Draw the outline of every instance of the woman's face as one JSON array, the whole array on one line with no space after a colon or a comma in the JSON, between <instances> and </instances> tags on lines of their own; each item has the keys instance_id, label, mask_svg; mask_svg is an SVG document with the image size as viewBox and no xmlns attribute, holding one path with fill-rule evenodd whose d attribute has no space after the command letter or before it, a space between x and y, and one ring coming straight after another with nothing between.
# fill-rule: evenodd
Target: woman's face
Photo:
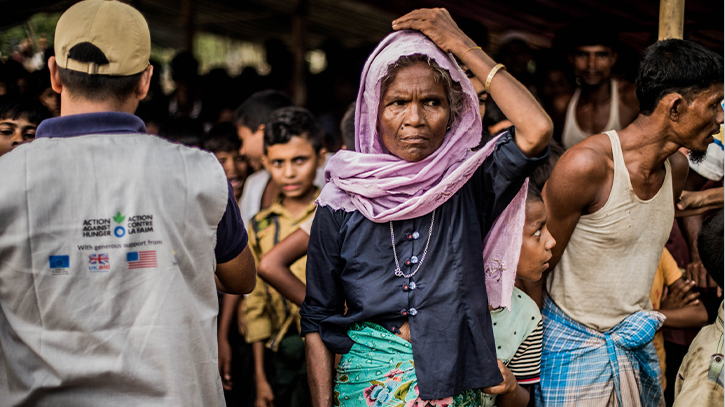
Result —
<instances>
[{"instance_id":1,"label":"woman's face","mask_svg":"<svg viewBox=\"0 0 725 407\"><path fill-rule=\"evenodd\" d=\"M444 85L435 81L433 68L422 62L406 67L400 68L392 82L381 96L378 114L378 131L382 143L390 153L404 160L415 162L423 160L439 148L445 137L450 116L449 103Z\"/></svg>"}]
</instances>

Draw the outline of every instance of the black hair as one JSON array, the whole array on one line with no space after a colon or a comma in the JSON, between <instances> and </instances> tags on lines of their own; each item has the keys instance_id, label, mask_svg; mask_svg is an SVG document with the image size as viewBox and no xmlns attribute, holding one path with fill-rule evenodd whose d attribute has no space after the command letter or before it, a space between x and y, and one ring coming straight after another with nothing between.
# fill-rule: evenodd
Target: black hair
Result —
<instances>
[{"instance_id":1,"label":"black hair","mask_svg":"<svg viewBox=\"0 0 725 407\"><path fill-rule=\"evenodd\" d=\"M285 93L275 90L264 90L253 94L238 107L235 113L236 124L247 127L253 132L257 130L259 126L266 123L272 113L278 109L294 105L291 99Z\"/></svg>"},{"instance_id":2,"label":"black hair","mask_svg":"<svg viewBox=\"0 0 725 407\"><path fill-rule=\"evenodd\" d=\"M70 94L74 96L79 96L90 101L100 102L114 98L119 101L124 101L134 93L140 82L143 71L137 74L126 76L121 76L90 74L59 67L60 82L68 89ZM96 46L88 42L84 42L76 45L69 50L68 57L79 62L92 63L99 65L107 65L109 61L103 52Z\"/></svg>"},{"instance_id":3,"label":"black hair","mask_svg":"<svg viewBox=\"0 0 725 407\"><path fill-rule=\"evenodd\" d=\"M214 153L223 152L232 152L240 150L242 143L237 134L235 126L231 123L218 123L212 127L207 136L206 140L203 144L203 148Z\"/></svg>"},{"instance_id":4,"label":"black hair","mask_svg":"<svg viewBox=\"0 0 725 407\"><path fill-rule=\"evenodd\" d=\"M0 119L5 120L9 119L12 120L23 118L29 122L37 125L46 119L52 117L51 113L39 101L32 99L23 97L8 95L0 96Z\"/></svg>"},{"instance_id":5,"label":"black hair","mask_svg":"<svg viewBox=\"0 0 725 407\"><path fill-rule=\"evenodd\" d=\"M528 188L527 192L526 201L528 203L542 202L543 204L543 198L541 194L540 190L537 186L530 182Z\"/></svg>"},{"instance_id":6,"label":"black hair","mask_svg":"<svg viewBox=\"0 0 725 407\"><path fill-rule=\"evenodd\" d=\"M550 155L548 160L537 167L530 176L530 186L532 185L542 191L545 184L549 178L554 167L565 150L559 143L554 140L550 140L548 144L550 149Z\"/></svg>"},{"instance_id":7,"label":"black hair","mask_svg":"<svg viewBox=\"0 0 725 407\"><path fill-rule=\"evenodd\" d=\"M172 75L172 79L176 82L182 81L187 82L195 82L198 78L198 62L191 51L181 51L174 56L171 62Z\"/></svg>"},{"instance_id":8,"label":"black hair","mask_svg":"<svg viewBox=\"0 0 725 407\"><path fill-rule=\"evenodd\" d=\"M355 151L355 108L356 104L354 101L348 108L343 117L341 121L340 127L343 144L345 144L347 150Z\"/></svg>"},{"instance_id":9,"label":"black hair","mask_svg":"<svg viewBox=\"0 0 725 407\"><path fill-rule=\"evenodd\" d=\"M201 147L204 141L204 131L202 123L196 120L186 117L182 117L178 118L172 118L160 124L159 129L159 136L172 142L185 145L191 147Z\"/></svg>"},{"instance_id":10,"label":"black hair","mask_svg":"<svg viewBox=\"0 0 725 407\"><path fill-rule=\"evenodd\" d=\"M718 285L719 287L723 288L724 268L723 256L724 244L724 221L723 210L721 209L716 214L704 221L698 234L697 245L699 254L703 264L708 273Z\"/></svg>"},{"instance_id":11,"label":"black hair","mask_svg":"<svg viewBox=\"0 0 725 407\"><path fill-rule=\"evenodd\" d=\"M267 148L272 145L288 143L292 137L296 136L305 138L312 146L317 154L322 148L322 134L312 114L307 109L292 106L280 109L273 113L266 124L264 131L264 152L267 153Z\"/></svg>"},{"instance_id":12,"label":"black hair","mask_svg":"<svg viewBox=\"0 0 725 407\"><path fill-rule=\"evenodd\" d=\"M723 83L723 57L692 41L676 39L667 39L655 43L646 49L640 64L636 84L636 93L640 106L640 114L647 116L651 115L662 98L668 94L675 93L681 94L689 104L699 94L714 84Z\"/></svg>"},{"instance_id":13,"label":"black hair","mask_svg":"<svg viewBox=\"0 0 725 407\"><path fill-rule=\"evenodd\" d=\"M578 47L598 45L608 47L614 52L618 52L620 45L617 32L610 28L611 24L596 16L581 18L574 24L562 30L556 34L557 47L561 47L569 54L573 54Z\"/></svg>"}]
</instances>

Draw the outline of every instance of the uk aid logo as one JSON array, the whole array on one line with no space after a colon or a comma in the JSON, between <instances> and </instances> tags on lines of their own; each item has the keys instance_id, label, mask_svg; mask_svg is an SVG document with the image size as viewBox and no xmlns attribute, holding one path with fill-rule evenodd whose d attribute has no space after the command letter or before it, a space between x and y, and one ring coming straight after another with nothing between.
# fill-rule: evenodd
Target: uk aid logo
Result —
<instances>
[{"instance_id":1,"label":"uk aid logo","mask_svg":"<svg viewBox=\"0 0 725 407\"><path fill-rule=\"evenodd\" d=\"M89 258L88 262L89 264L89 272L93 273L106 272L110 271L110 260L108 254L104 253L100 253L98 254L92 254L88 256Z\"/></svg>"}]
</instances>

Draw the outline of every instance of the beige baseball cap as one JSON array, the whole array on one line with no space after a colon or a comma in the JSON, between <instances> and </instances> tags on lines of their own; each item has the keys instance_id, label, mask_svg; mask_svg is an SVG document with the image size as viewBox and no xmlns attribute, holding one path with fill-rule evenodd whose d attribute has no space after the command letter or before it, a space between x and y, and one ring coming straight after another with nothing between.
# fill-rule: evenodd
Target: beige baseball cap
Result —
<instances>
[{"instance_id":1,"label":"beige baseball cap","mask_svg":"<svg viewBox=\"0 0 725 407\"><path fill-rule=\"evenodd\" d=\"M148 25L141 13L132 7L119 1L109 0L85 0L74 5L64 12L57 23L54 44L56 61L59 67L90 74L121 76L128 76L140 73L148 67L151 47ZM70 57L69 51L78 44L87 42L93 44L102 51L109 63L100 65L95 63L78 61Z\"/></svg>"}]
</instances>

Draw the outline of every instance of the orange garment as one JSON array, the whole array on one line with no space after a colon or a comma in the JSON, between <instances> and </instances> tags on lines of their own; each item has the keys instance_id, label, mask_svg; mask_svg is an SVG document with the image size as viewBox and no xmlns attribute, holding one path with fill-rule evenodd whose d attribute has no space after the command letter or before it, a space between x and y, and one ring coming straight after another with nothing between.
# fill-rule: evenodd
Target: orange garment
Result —
<instances>
[{"instance_id":1,"label":"orange garment","mask_svg":"<svg viewBox=\"0 0 725 407\"><path fill-rule=\"evenodd\" d=\"M672 284L683 276L682 270L678 266L675 260L666 247L663 251L655 276L650 295L650 299L654 310L659 310L661 298L664 288ZM659 359L662 372L663 384L663 390L666 386L665 375L666 364L665 359L666 356L664 346L664 340L662 331L658 330L655 335L653 342Z\"/></svg>"}]
</instances>

